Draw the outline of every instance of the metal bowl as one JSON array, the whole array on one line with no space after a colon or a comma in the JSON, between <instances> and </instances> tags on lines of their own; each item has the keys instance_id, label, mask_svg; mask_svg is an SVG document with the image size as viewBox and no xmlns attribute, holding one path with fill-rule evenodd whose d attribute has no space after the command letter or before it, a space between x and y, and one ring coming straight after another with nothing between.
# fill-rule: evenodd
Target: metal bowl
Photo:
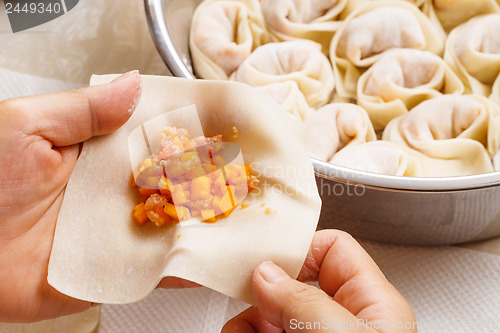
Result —
<instances>
[{"instance_id":1,"label":"metal bowl","mask_svg":"<svg viewBox=\"0 0 500 333\"><path fill-rule=\"evenodd\" d=\"M399 244L439 245L460 243L500 236L500 172L462 177L434 178L414 178L387 176L357 171L340 167L314 159L312 160L317 177L318 187L323 200L323 205L319 227L342 229L360 238ZM191 66L188 38L192 14L201 0L145 0L145 8L151 34L159 52L172 74L179 77L196 79Z\"/></svg>"}]
</instances>

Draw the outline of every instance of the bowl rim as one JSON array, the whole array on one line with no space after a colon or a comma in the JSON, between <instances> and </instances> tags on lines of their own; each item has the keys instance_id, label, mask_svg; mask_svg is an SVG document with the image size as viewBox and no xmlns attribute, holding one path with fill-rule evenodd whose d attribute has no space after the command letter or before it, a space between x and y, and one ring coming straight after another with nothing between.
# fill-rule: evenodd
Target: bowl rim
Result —
<instances>
[{"instance_id":1,"label":"bowl rim","mask_svg":"<svg viewBox=\"0 0 500 333\"><path fill-rule=\"evenodd\" d=\"M392 176L361 171L338 166L311 157L311 159L316 175L325 179L336 179L355 184L364 185L388 190L392 189L400 191L459 191L493 187L494 186L500 186L500 171L476 175L453 177L436 177L432 178L414 177ZM189 79L197 79L180 57L172 40L165 20L162 0L144 0L146 16L151 35L155 45L159 53L169 70L174 76Z\"/></svg>"}]
</instances>

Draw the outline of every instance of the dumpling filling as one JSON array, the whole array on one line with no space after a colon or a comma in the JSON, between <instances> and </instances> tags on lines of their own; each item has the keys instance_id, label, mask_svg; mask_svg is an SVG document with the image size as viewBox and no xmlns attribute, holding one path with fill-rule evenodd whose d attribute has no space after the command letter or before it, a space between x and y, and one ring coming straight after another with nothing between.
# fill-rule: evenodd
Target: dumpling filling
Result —
<instances>
[{"instance_id":1,"label":"dumpling filling","mask_svg":"<svg viewBox=\"0 0 500 333\"><path fill-rule=\"evenodd\" d=\"M136 205L132 212L135 222L141 226L151 221L159 227L169 224L187 220L193 217L198 217L204 222L216 222L218 218L228 216L240 204L240 200L251 190L257 187L259 183L258 179L252 175L249 165L227 164L224 155L225 144L221 135L207 138L203 136L192 138L187 130L173 127L166 127L160 134L161 147L158 152L143 161L134 173L135 185L142 197L141 202Z\"/></svg>"}]
</instances>

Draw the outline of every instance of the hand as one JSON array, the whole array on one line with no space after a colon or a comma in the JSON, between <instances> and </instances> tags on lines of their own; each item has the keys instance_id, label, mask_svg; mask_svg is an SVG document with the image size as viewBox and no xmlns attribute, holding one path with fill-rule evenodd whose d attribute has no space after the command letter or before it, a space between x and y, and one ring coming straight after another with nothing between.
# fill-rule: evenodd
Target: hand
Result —
<instances>
[{"instance_id":1,"label":"hand","mask_svg":"<svg viewBox=\"0 0 500 333\"><path fill-rule=\"evenodd\" d=\"M324 230L316 233L310 249L297 281L292 279L279 267L269 262L261 264L253 274L253 289L257 307L251 307L226 323L221 333L263 333L296 332L364 332L403 333L417 332L417 327L407 328L416 322L414 315L408 304L395 288L388 282L373 260L351 236L343 232L334 230ZM318 281L322 290L303 282ZM315 323L317 326L306 327Z\"/></svg>"},{"instance_id":2,"label":"hand","mask_svg":"<svg viewBox=\"0 0 500 333\"><path fill-rule=\"evenodd\" d=\"M91 303L73 299L58 292L47 283L47 270L56 221L61 205L65 188L79 154L80 143L94 136L104 135L118 128L128 120L134 110L140 96L142 83L139 72L130 72L109 84L61 93L26 97L0 101L0 293L0 322L31 322L83 311L90 307Z\"/></svg>"}]
</instances>

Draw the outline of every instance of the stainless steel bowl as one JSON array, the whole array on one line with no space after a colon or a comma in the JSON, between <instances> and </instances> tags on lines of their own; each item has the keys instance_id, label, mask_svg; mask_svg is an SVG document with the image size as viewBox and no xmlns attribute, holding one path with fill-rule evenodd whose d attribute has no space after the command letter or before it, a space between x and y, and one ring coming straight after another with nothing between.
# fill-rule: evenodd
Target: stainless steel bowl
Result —
<instances>
[{"instance_id":1,"label":"stainless steel bowl","mask_svg":"<svg viewBox=\"0 0 500 333\"><path fill-rule=\"evenodd\" d=\"M500 236L500 172L464 177L434 178L413 178L386 176L362 172L336 166L312 159L323 204L319 228L336 228L344 230L360 238L392 243L428 245L460 243ZM191 65L188 40L190 23L193 12L201 0L145 0L145 8L152 36L159 52L172 74L179 77L195 79Z\"/></svg>"}]
</instances>

